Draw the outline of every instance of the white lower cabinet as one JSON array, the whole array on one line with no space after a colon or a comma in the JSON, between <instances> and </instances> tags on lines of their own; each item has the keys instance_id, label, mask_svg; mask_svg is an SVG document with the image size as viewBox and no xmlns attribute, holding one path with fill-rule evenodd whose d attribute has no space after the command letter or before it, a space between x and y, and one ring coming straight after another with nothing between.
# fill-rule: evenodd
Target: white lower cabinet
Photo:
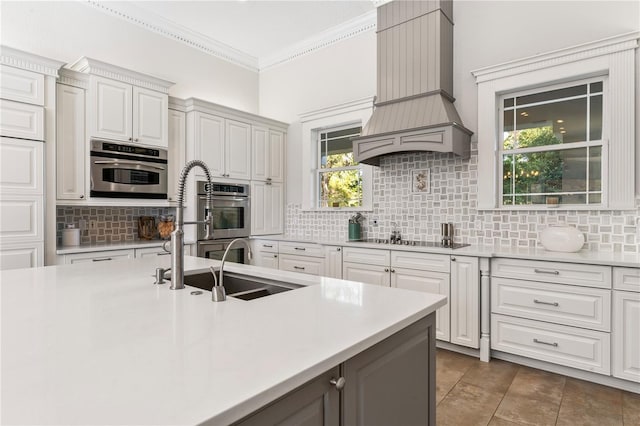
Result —
<instances>
[{"instance_id":1,"label":"white lower cabinet","mask_svg":"<svg viewBox=\"0 0 640 426\"><path fill-rule=\"evenodd\" d=\"M282 183L277 183L253 181L251 184L251 231L252 235L262 235L279 234L283 232L284 226L283 203L284 191Z\"/></svg>"},{"instance_id":2,"label":"white lower cabinet","mask_svg":"<svg viewBox=\"0 0 640 426\"><path fill-rule=\"evenodd\" d=\"M342 279L342 262L342 247L330 246L324 246L325 260L325 270L323 275L327 277L333 278Z\"/></svg>"},{"instance_id":3,"label":"white lower cabinet","mask_svg":"<svg viewBox=\"0 0 640 426\"><path fill-rule=\"evenodd\" d=\"M25 268L29 268L43 265L44 249L44 243L38 243L34 244L16 244L0 248L0 270L4 270Z\"/></svg>"},{"instance_id":4,"label":"white lower cabinet","mask_svg":"<svg viewBox=\"0 0 640 426\"><path fill-rule=\"evenodd\" d=\"M393 268L391 276L391 285L394 287L404 289L444 295L449 299L449 286L450 276L448 273L434 272L427 272L402 268ZM445 341L450 341L451 336L450 325L450 303L447 304L436 311L436 338Z\"/></svg>"},{"instance_id":5,"label":"white lower cabinet","mask_svg":"<svg viewBox=\"0 0 640 426\"><path fill-rule=\"evenodd\" d=\"M280 254L278 264L280 270L316 275L323 275L324 269L324 258L299 255L285 254Z\"/></svg>"},{"instance_id":6,"label":"white lower cabinet","mask_svg":"<svg viewBox=\"0 0 640 426\"><path fill-rule=\"evenodd\" d=\"M353 281L363 282L369 284L384 286L390 286L391 282L390 273L390 269L388 266L380 265L373 265L343 261L342 273L343 279Z\"/></svg>"},{"instance_id":7,"label":"white lower cabinet","mask_svg":"<svg viewBox=\"0 0 640 426\"><path fill-rule=\"evenodd\" d=\"M170 256L170 252L165 251L160 245L160 247L136 248L135 251L135 258L157 257L160 256ZM185 244L184 249L184 254L189 256L189 246Z\"/></svg>"},{"instance_id":8,"label":"white lower cabinet","mask_svg":"<svg viewBox=\"0 0 640 426\"><path fill-rule=\"evenodd\" d=\"M279 258L278 249L278 241L264 240L255 239L251 241L252 257L251 264L257 266L278 269L279 265L278 258Z\"/></svg>"},{"instance_id":9,"label":"white lower cabinet","mask_svg":"<svg viewBox=\"0 0 640 426\"><path fill-rule=\"evenodd\" d=\"M450 342L456 344L474 348L479 348L480 331L480 278L478 257L451 256L451 286L450 290L451 310L451 333Z\"/></svg>"},{"instance_id":10,"label":"white lower cabinet","mask_svg":"<svg viewBox=\"0 0 640 426\"><path fill-rule=\"evenodd\" d=\"M613 376L623 379L634 381L640 384L640 268L614 268L613 275L613 322L612 339L613 355L612 364Z\"/></svg>"}]
</instances>

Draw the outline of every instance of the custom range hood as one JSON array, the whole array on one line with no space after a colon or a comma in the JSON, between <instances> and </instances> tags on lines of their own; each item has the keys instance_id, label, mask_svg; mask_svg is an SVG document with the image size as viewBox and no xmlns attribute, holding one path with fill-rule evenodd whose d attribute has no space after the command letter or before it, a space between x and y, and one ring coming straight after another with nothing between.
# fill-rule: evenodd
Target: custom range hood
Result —
<instances>
[{"instance_id":1,"label":"custom range hood","mask_svg":"<svg viewBox=\"0 0 640 426\"><path fill-rule=\"evenodd\" d=\"M357 161L367 164L378 165L381 157L391 154L414 151L452 152L464 158L469 157L471 131L464 127L453 104L453 37L452 2L439 0L417 1L396 1L379 6L377 20L377 94L374 104L375 108L370 120L363 129L361 136L353 139L354 156Z\"/></svg>"}]
</instances>

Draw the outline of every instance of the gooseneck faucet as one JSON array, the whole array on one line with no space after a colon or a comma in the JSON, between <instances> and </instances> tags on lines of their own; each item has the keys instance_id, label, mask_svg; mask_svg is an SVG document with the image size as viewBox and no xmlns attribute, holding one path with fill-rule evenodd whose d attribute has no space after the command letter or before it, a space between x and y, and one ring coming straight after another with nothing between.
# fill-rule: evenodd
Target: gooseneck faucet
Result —
<instances>
[{"instance_id":1,"label":"gooseneck faucet","mask_svg":"<svg viewBox=\"0 0 640 426\"><path fill-rule=\"evenodd\" d=\"M213 187L210 170L206 164L199 160L192 160L185 165L180 176L178 186L178 205L176 209L176 226L174 230L171 234L170 246L172 275L170 289L175 290L184 288L184 235L183 228L185 224L198 224L204 222L206 233L205 239L212 239L213 227ZM203 169L208 183L207 192L207 214L204 221L184 222L183 216L185 187L188 174L196 166Z\"/></svg>"},{"instance_id":2,"label":"gooseneck faucet","mask_svg":"<svg viewBox=\"0 0 640 426\"><path fill-rule=\"evenodd\" d=\"M246 246L248 259L251 260L252 258L252 252L248 240L243 238L236 238L229 243L222 257L221 262L219 273L219 279L216 286L215 284L212 290L212 301L224 301L226 298L225 290L223 285L224 283L224 273L223 273L227 255L234 244L238 243L242 243Z\"/></svg>"}]
</instances>

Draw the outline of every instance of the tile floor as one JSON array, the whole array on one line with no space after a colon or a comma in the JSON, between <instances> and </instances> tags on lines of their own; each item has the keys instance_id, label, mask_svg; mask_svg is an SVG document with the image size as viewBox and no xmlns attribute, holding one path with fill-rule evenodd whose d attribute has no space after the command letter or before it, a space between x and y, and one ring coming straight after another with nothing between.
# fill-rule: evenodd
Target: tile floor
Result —
<instances>
[{"instance_id":1,"label":"tile floor","mask_svg":"<svg viewBox=\"0 0 640 426\"><path fill-rule=\"evenodd\" d=\"M436 380L437 426L465 426L480 425L501 426L518 425L574 425L587 426L640 425L640 395L495 359L486 364L475 358L438 348L436 357L437 371Z\"/></svg>"}]
</instances>

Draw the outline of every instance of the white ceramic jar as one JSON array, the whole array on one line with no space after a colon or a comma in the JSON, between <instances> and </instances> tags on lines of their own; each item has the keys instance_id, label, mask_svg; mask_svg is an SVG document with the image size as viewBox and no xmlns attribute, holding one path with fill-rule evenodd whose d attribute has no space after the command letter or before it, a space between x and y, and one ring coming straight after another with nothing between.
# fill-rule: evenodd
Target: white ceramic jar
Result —
<instances>
[{"instance_id":1,"label":"white ceramic jar","mask_svg":"<svg viewBox=\"0 0 640 426\"><path fill-rule=\"evenodd\" d=\"M546 250L560 252L576 252L582 249L585 242L585 238L583 233L573 226L562 224L564 225L550 225L540 232L540 242Z\"/></svg>"}]
</instances>

